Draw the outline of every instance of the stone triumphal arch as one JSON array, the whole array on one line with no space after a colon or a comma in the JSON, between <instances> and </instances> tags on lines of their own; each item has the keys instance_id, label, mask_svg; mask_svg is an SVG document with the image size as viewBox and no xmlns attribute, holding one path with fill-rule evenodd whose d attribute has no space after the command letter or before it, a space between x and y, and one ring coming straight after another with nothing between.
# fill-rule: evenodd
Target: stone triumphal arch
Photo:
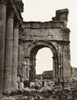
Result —
<instances>
[{"instance_id":1,"label":"stone triumphal arch","mask_svg":"<svg viewBox=\"0 0 77 100\"><path fill-rule=\"evenodd\" d=\"M69 33L70 32L68 28L67 29L67 24L68 10L66 9L62 10L60 10L56 11L56 16L52 18L52 21L48 22L24 22L23 27L24 27L23 32L20 32L19 45L19 75L20 73L23 78L24 76L24 80L27 79L30 81L34 80L36 73L36 68L35 70L36 62L36 55L39 49L44 48L42 47L46 47L50 48L53 54L53 78L55 82L65 82L69 81L70 75L70 50ZM26 73L27 71L27 75Z\"/></svg>"},{"instance_id":2,"label":"stone triumphal arch","mask_svg":"<svg viewBox=\"0 0 77 100\"><path fill-rule=\"evenodd\" d=\"M36 74L36 70L35 65L36 67L36 55L39 49L46 47L50 48L53 53L54 56L53 57L54 61L53 59L54 63L54 66L55 70L53 70L57 72L54 72L54 76L52 77L56 78L58 75L58 65L57 67L58 63L58 56L57 51L53 44L47 41L46 41L38 40L40 41L29 42L26 46L26 42L25 44L25 48L26 48L24 51L25 55L24 53L24 58L23 63L25 63L21 66L23 66L23 70L21 75L24 77L26 77L26 71L25 71L28 67L29 71L30 74L27 74L31 76L28 76L28 80L33 81L35 78ZM21 55L20 57L20 62L21 60ZM27 65L28 62L29 65Z\"/></svg>"},{"instance_id":3,"label":"stone triumphal arch","mask_svg":"<svg viewBox=\"0 0 77 100\"><path fill-rule=\"evenodd\" d=\"M65 83L69 82L70 76L71 76L70 57L70 38L69 40L70 31L67 27L68 15L69 12L68 9L57 10L56 13L55 17L52 18L52 21L46 22L23 22L23 19L21 15L21 12L23 12L23 5L22 0L0 0L0 100L2 100L3 93L10 93L14 88L14 90L18 88L17 81L17 77L19 74L22 78L23 76L24 81L27 80L30 82L30 81L34 80L36 73L35 67L36 63L36 61L35 57L39 49L46 47L50 48L53 54L53 76L54 82L65 82Z\"/></svg>"}]
</instances>

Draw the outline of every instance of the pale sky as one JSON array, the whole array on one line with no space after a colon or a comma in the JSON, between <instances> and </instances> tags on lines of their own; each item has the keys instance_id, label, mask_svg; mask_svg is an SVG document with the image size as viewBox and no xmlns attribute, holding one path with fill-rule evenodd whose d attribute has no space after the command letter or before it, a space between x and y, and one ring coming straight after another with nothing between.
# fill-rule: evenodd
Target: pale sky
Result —
<instances>
[{"instance_id":1,"label":"pale sky","mask_svg":"<svg viewBox=\"0 0 77 100\"><path fill-rule=\"evenodd\" d=\"M44 71L49 70L53 70L53 62L52 58L53 56L52 51L48 48L43 48L39 50L36 56L36 60L37 58L36 63L36 73L40 74L41 73Z\"/></svg>"},{"instance_id":2,"label":"pale sky","mask_svg":"<svg viewBox=\"0 0 77 100\"><path fill-rule=\"evenodd\" d=\"M55 16L55 11L59 9L61 9L68 8L69 10L68 26L68 29L69 27L71 31L70 34L70 40L71 44L70 42L71 48L70 46L71 50L71 66L76 67L77 67L77 59L76 61L77 57L77 44L76 46L77 40L77 31L76 33L77 29L76 31L77 27L77 0L23 0L24 4L24 13L22 13L22 14L24 21L42 21L42 22L46 21L50 21L53 19L51 18ZM47 55L50 55L51 54L49 49L48 48L48 52L47 49L44 51L41 52L45 54L45 52L50 53ZM36 55L40 57L37 57L37 60L38 58L42 60L40 56L40 54L41 50L40 49L39 54ZM39 68L43 67L42 65L37 64L37 67ZM48 68L48 66L52 66L50 65L47 66L46 64L48 63L46 61L46 63L44 67L46 69L46 65ZM40 73L42 72L38 69L39 70L36 72ZM47 58L50 56L45 57ZM42 70L44 68L40 69ZM41 64L41 62L39 63Z\"/></svg>"}]
</instances>

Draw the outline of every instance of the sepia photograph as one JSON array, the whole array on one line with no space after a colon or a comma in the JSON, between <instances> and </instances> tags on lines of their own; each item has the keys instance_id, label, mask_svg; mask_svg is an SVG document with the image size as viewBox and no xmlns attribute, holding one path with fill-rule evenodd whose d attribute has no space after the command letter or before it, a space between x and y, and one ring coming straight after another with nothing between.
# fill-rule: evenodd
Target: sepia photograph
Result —
<instances>
[{"instance_id":1,"label":"sepia photograph","mask_svg":"<svg viewBox=\"0 0 77 100\"><path fill-rule=\"evenodd\" d=\"M0 0L0 100L77 100L77 63L76 59L77 55L77 45L76 47L77 39L77 35L76 31L77 27L77 0Z\"/></svg>"}]
</instances>

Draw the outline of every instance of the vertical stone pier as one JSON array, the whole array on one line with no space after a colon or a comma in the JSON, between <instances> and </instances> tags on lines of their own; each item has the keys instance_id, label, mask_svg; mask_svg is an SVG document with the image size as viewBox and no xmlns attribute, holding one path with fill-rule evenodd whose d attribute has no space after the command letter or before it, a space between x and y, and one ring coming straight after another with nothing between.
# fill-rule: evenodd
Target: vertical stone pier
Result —
<instances>
[{"instance_id":1,"label":"vertical stone pier","mask_svg":"<svg viewBox=\"0 0 77 100\"><path fill-rule=\"evenodd\" d=\"M19 29L19 25L18 21L15 25L14 29L13 42L13 59L12 72L12 86L13 90L17 89L18 85L17 87L17 74L18 60L18 39L19 35L18 37Z\"/></svg>"},{"instance_id":2,"label":"vertical stone pier","mask_svg":"<svg viewBox=\"0 0 77 100\"><path fill-rule=\"evenodd\" d=\"M55 60L55 56L53 56L53 79L55 82L56 78L56 69Z\"/></svg>"},{"instance_id":3,"label":"vertical stone pier","mask_svg":"<svg viewBox=\"0 0 77 100\"><path fill-rule=\"evenodd\" d=\"M2 100L3 86L3 77L4 63L4 57L5 43L5 36L6 22L6 3L2 2L2 0L0 0L0 100Z\"/></svg>"},{"instance_id":4,"label":"vertical stone pier","mask_svg":"<svg viewBox=\"0 0 77 100\"><path fill-rule=\"evenodd\" d=\"M36 77L36 60L34 55L30 60L31 60L30 71L30 75L29 73L30 77L29 75L30 81L34 81Z\"/></svg>"},{"instance_id":5,"label":"vertical stone pier","mask_svg":"<svg viewBox=\"0 0 77 100\"><path fill-rule=\"evenodd\" d=\"M59 68L58 63L58 57L54 56L53 59L53 80L56 82L58 82L58 66Z\"/></svg>"},{"instance_id":6,"label":"vertical stone pier","mask_svg":"<svg viewBox=\"0 0 77 100\"><path fill-rule=\"evenodd\" d=\"M28 80L29 82L30 72L30 57L25 57L25 61L24 59L25 65L22 69L22 75L23 77L25 72L25 74L24 80ZM24 70L25 68L25 71Z\"/></svg>"},{"instance_id":7,"label":"vertical stone pier","mask_svg":"<svg viewBox=\"0 0 77 100\"><path fill-rule=\"evenodd\" d=\"M7 18L7 29L5 30L7 30L6 34L6 38L5 51L5 70L4 83L4 92L11 92L11 88L12 74L12 59L13 45L13 21L14 13L11 11L7 13L9 13L9 14Z\"/></svg>"},{"instance_id":8,"label":"vertical stone pier","mask_svg":"<svg viewBox=\"0 0 77 100\"><path fill-rule=\"evenodd\" d=\"M69 45L71 44L68 43L66 44L64 44L63 47L63 80L65 83L69 83L69 78L70 80L71 75L70 72L71 74L71 69L70 65L71 67L70 62L70 50Z\"/></svg>"}]
</instances>

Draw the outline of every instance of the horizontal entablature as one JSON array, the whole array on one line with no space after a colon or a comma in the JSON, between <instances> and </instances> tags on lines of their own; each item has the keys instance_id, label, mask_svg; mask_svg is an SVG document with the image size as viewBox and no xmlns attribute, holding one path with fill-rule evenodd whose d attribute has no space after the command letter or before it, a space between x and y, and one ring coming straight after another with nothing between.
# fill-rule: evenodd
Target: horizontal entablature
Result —
<instances>
[{"instance_id":1,"label":"horizontal entablature","mask_svg":"<svg viewBox=\"0 0 77 100\"><path fill-rule=\"evenodd\" d=\"M53 28L55 29L24 29L24 33L23 31L21 38L24 38L26 40L56 40L69 41L69 34L68 33L64 34L65 33L61 30L63 29L57 28Z\"/></svg>"}]
</instances>

